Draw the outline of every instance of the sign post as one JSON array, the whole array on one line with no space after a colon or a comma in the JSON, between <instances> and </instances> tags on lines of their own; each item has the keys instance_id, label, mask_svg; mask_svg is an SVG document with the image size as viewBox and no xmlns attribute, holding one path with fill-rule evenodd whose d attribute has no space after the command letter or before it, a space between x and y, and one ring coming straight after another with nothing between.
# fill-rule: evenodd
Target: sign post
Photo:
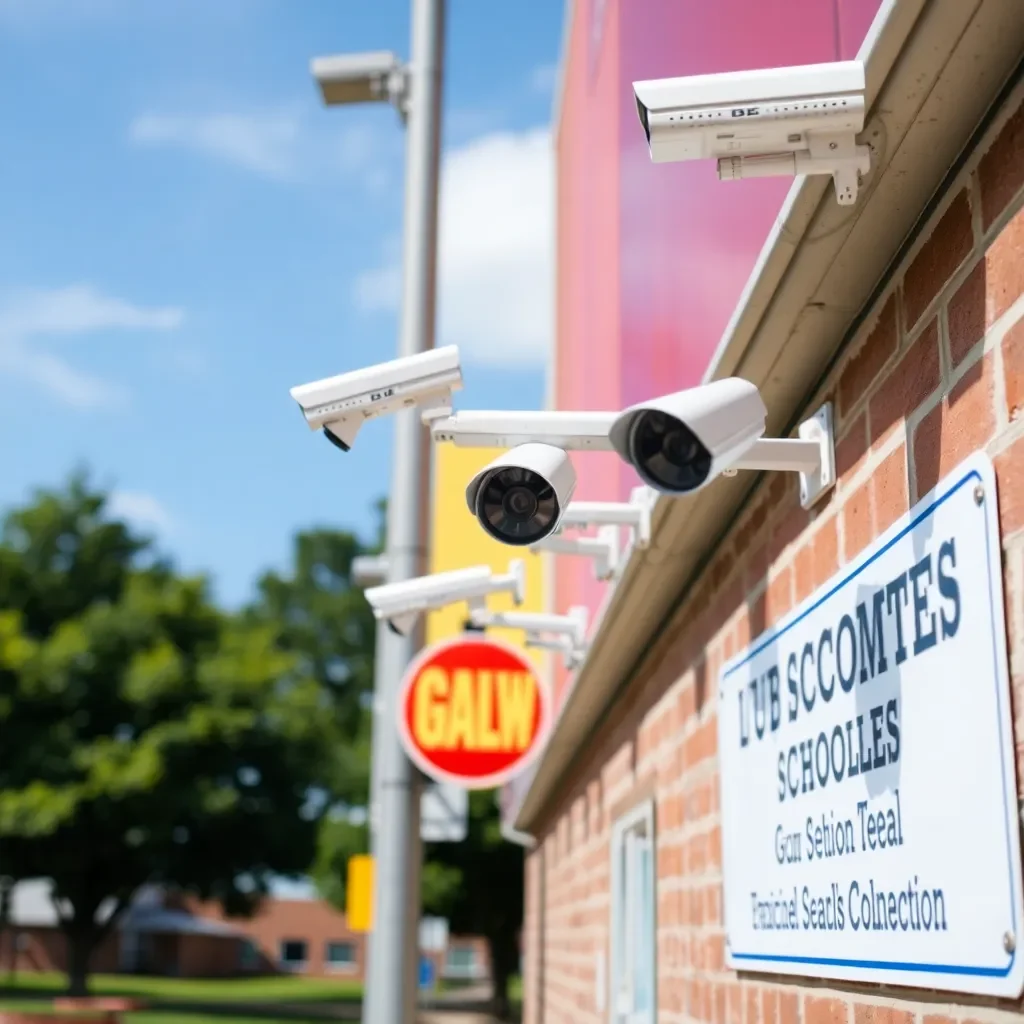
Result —
<instances>
[{"instance_id":1,"label":"sign post","mask_svg":"<svg viewBox=\"0 0 1024 1024\"><path fill-rule=\"evenodd\" d=\"M470 634L437 643L424 650L410 665L402 682L397 703L398 731L410 760L433 780L471 790L498 788L525 768L542 747L550 717L550 700L529 658L511 645L479 634Z\"/></svg>"},{"instance_id":2,"label":"sign post","mask_svg":"<svg viewBox=\"0 0 1024 1024\"><path fill-rule=\"evenodd\" d=\"M728 966L735 968L1017 998L1024 987L1022 876L995 473L987 456L979 453L960 466L868 549L724 667L720 679L719 742L721 764L724 901Z\"/></svg>"}]
</instances>

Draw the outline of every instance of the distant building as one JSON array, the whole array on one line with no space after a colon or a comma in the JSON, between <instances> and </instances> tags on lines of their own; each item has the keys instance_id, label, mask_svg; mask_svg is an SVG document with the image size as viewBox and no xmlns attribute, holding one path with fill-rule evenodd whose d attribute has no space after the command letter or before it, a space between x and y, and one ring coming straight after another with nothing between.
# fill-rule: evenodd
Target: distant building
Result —
<instances>
[{"instance_id":1,"label":"distant building","mask_svg":"<svg viewBox=\"0 0 1024 1024\"><path fill-rule=\"evenodd\" d=\"M348 929L344 915L323 900L267 898L252 919L226 918L217 904L203 903L157 887L142 890L95 953L91 967L97 973L130 973L183 977L227 977L288 972L313 977L364 978L365 937ZM17 884L12 891L9 927L0 935L0 971L64 971L67 965L66 947L49 879L32 879ZM482 939L449 936L444 922L424 920L421 930L421 948L434 965L434 976L453 981L485 981L490 976L486 945ZM112 903L99 908L101 919L111 914Z\"/></svg>"}]
</instances>

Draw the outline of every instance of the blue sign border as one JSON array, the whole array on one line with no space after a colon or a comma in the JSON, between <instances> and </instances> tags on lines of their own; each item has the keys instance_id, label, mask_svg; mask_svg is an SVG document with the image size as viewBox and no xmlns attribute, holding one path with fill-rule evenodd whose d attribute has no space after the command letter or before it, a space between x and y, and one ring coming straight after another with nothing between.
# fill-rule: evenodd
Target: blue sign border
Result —
<instances>
[{"instance_id":1,"label":"blue sign border","mask_svg":"<svg viewBox=\"0 0 1024 1024\"><path fill-rule=\"evenodd\" d=\"M969 483L976 482L984 487L987 483L977 468L971 468L943 494L937 498L877 550L802 612L784 625L762 635L762 640L721 673L723 682L794 627L853 580ZM1005 967L989 967L876 960L863 960L731 952L730 959L743 962L825 966L865 970L1001 978L1008 977L1014 967L1016 952L1014 948ZM988 593L992 631L993 675L999 690L1001 676L997 634L995 624L1003 621L1004 608L994 608L990 516L985 512L985 540L988 577ZM1011 901L1010 909L1013 934L1017 934L1016 908L1017 904L1012 846L1007 819L1004 812L1004 825ZM1008 801L1004 740L1003 695L997 692L1000 757L1004 804L1004 811ZM995 497L994 479L991 494L985 497L990 500Z\"/></svg>"}]
</instances>

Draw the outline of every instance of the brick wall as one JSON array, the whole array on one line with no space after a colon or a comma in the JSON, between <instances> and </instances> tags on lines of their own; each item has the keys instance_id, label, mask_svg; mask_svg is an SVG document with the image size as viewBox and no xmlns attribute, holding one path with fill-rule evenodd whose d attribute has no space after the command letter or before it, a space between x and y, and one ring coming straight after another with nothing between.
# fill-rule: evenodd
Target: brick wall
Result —
<instances>
[{"instance_id":1,"label":"brick wall","mask_svg":"<svg viewBox=\"0 0 1024 1024\"><path fill-rule=\"evenodd\" d=\"M1024 440L1024 111L1018 96L952 189L809 410L828 398L835 402L839 483L827 502L809 514L800 509L795 475L769 474L653 651L646 667L565 783L564 798L538 830L538 845L526 862L525 1024L580 1024L608 1020L596 1003L595 984L600 952L608 965L610 830L617 805L639 786L650 786L655 796L658 888L658 1021L704 1021L710 1024L916 1024L1019 1019L1021 1005L911 991L737 975L724 969L715 681L721 664L851 560L969 453L985 448L994 459L998 479L1019 771L1024 764Z\"/></svg>"}]
</instances>

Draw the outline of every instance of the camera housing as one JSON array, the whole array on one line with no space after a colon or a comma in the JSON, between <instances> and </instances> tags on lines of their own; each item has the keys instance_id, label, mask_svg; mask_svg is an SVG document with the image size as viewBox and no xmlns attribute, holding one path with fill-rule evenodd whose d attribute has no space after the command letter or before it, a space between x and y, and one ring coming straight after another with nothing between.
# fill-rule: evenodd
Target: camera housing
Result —
<instances>
[{"instance_id":1,"label":"camera housing","mask_svg":"<svg viewBox=\"0 0 1024 1024\"><path fill-rule=\"evenodd\" d=\"M637 404L623 411L610 428L609 439L620 457L631 465L647 485L663 493L680 494L698 490L715 478L722 470L729 468L764 434L767 412L756 385L740 378L728 378Z\"/></svg>"},{"instance_id":2,"label":"camera housing","mask_svg":"<svg viewBox=\"0 0 1024 1024\"><path fill-rule=\"evenodd\" d=\"M514 546L526 546L536 543L556 530L576 488L576 475L566 450L551 444L533 442L519 445L504 453L478 473L470 482L466 491L467 506L487 533L501 543Z\"/></svg>"},{"instance_id":3,"label":"camera housing","mask_svg":"<svg viewBox=\"0 0 1024 1024\"><path fill-rule=\"evenodd\" d=\"M575 649L581 649L586 641L586 633L589 617L586 606L573 606L563 615L523 612L493 612L483 608L471 609L470 622L474 627L519 629L524 631L528 637L542 638L547 634L567 637Z\"/></svg>"},{"instance_id":4,"label":"camera housing","mask_svg":"<svg viewBox=\"0 0 1024 1024\"><path fill-rule=\"evenodd\" d=\"M321 430L336 447L345 452L350 450L361 427L367 420L413 407L436 411L441 416L450 409L452 393L463 386L458 346L447 346L298 386L290 390L291 397L299 404L310 429Z\"/></svg>"},{"instance_id":5,"label":"camera housing","mask_svg":"<svg viewBox=\"0 0 1024 1024\"><path fill-rule=\"evenodd\" d=\"M368 52L320 57L311 60L310 70L320 89L322 101L328 106L383 102L390 102L404 114L408 95L409 76L407 69L396 55L389 51L372 51Z\"/></svg>"},{"instance_id":6,"label":"camera housing","mask_svg":"<svg viewBox=\"0 0 1024 1024\"><path fill-rule=\"evenodd\" d=\"M508 574L496 574L487 566L479 566L435 574L369 588L364 593L377 619L386 621L393 632L405 636L412 630L421 615L426 612L464 601L477 610L483 607L483 599L492 594L509 593L516 605L522 604L525 596L525 564L519 559L510 562Z\"/></svg>"},{"instance_id":7,"label":"camera housing","mask_svg":"<svg viewBox=\"0 0 1024 1024\"><path fill-rule=\"evenodd\" d=\"M357 556L352 559L350 575L353 584L358 587L364 588L382 583L387 579L389 568L389 562L385 553L378 555L365 555Z\"/></svg>"},{"instance_id":8,"label":"camera housing","mask_svg":"<svg viewBox=\"0 0 1024 1024\"><path fill-rule=\"evenodd\" d=\"M870 149L856 143L856 137L864 128L866 109L864 64L852 61L634 82L633 86L639 118L648 142L653 163L717 158L721 180L805 174L828 174L833 176L838 203L846 206L856 201L861 177L870 170Z\"/></svg>"}]
</instances>

